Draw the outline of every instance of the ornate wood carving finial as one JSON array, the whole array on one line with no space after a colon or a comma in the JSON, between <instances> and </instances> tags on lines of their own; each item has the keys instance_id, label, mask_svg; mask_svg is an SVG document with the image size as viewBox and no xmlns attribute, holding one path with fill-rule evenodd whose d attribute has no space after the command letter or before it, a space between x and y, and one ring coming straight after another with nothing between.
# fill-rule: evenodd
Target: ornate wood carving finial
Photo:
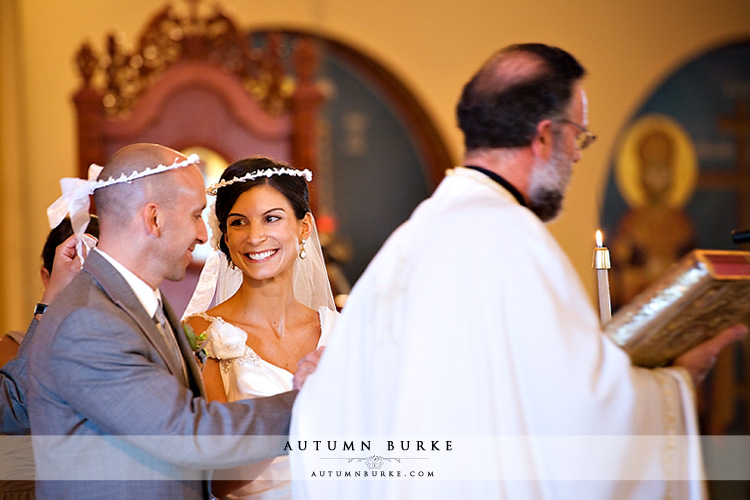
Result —
<instances>
[{"instance_id":1,"label":"ornate wood carving finial","mask_svg":"<svg viewBox=\"0 0 750 500\"><path fill-rule=\"evenodd\" d=\"M88 42L85 42L76 55L76 62L83 81L83 87L90 87L92 77L96 69L98 62L93 50Z\"/></svg>"},{"instance_id":2,"label":"ornate wood carving finial","mask_svg":"<svg viewBox=\"0 0 750 500\"><path fill-rule=\"evenodd\" d=\"M189 17L192 23L198 23L198 4L201 0L185 0L188 4L189 13Z\"/></svg>"},{"instance_id":3,"label":"ornate wood carving finial","mask_svg":"<svg viewBox=\"0 0 750 500\"><path fill-rule=\"evenodd\" d=\"M84 44L78 53L77 64L85 87L95 84L98 72L102 74L103 88L98 89L103 96L106 113L112 116L126 115L144 90L152 85L166 69L182 60L207 60L241 79L245 88L271 113L281 113L288 109L294 86L294 79L286 74L282 54L285 41L277 34L267 36L262 50L252 49L245 32L239 29L233 20L223 13L218 5L208 6L197 0L183 0L182 9L170 4L158 11L146 26L134 48L129 48L123 36L111 34L107 38L105 54L100 58L89 44ZM313 78L310 73L305 80Z\"/></svg>"},{"instance_id":4,"label":"ornate wood carving finial","mask_svg":"<svg viewBox=\"0 0 750 500\"><path fill-rule=\"evenodd\" d=\"M294 63L298 81L302 84L312 84L314 76L318 70L319 58L317 49L311 39L307 38L303 38L298 41L294 56Z\"/></svg>"}]
</instances>

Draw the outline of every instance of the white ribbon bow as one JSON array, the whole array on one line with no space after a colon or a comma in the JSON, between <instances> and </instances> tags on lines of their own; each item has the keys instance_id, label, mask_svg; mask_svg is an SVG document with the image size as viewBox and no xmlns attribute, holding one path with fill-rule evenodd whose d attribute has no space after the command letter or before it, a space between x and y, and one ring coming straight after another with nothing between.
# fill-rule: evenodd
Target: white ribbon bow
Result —
<instances>
[{"instance_id":1,"label":"white ribbon bow","mask_svg":"<svg viewBox=\"0 0 750 500\"><path fill-rule=\"evenodd\" d=\"M91 164L88 171L88 179L72 178L64 178L60 180L62 195L47 210L48 221L52 229L58 226L68 214L70 214L71 224L76 240L76 248L81 264L85 260L88 250L92 246L90 241L84 241L83 237L89 222L90 195L93 194L93 187L103 167L95 164Z\"/></svg>"}]
</instances>

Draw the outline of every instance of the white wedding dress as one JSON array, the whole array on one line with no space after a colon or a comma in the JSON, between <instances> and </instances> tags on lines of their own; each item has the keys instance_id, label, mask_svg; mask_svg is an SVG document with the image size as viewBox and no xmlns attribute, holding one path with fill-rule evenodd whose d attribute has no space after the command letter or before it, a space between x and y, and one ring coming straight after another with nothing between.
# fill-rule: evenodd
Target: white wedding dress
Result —
<instances>
[{"instance_id":1,"label":"white wedding dress","mask_svg":"<svg viewBox=\"0 0 750 500\"><path fill-rule=\"evenodd\" d=\"M212 317L203 312L192 315L208 321L206 351L210 357L217 359L220 365L220 371L228 401L270 396L291 390L293 377L292 373L263 359L246 344L247 338L246 332L218 317ZM288 455L275 458L266 469L251 482L227 497L231 499L260 499L264 500L291 499L291 487ZM318 310L321 327L321 334L317 347L324 347L340 313L321 306Z\"/></svg>"}]
</instances>

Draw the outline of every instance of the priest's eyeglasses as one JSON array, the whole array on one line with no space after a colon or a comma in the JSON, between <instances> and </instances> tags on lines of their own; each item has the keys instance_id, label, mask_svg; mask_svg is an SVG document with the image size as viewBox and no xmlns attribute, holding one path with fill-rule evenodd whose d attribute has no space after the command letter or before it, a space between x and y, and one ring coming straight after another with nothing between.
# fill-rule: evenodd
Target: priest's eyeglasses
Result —
<instances>
[{"instance_id":1,"label":"priest's eyeglasses","mask_svg":"<svg viewBox=\"0 0 750 500\"><path fill-rule=\"evenodd\" d=\"M557 122L568 124L571 125L577 129L579 133L576 137L577 146L579 150L584 150L594 142L597 137L596 135L592 133L585 127L577 123L567 119L561 119Z\"/></svg>"}]
</instances>

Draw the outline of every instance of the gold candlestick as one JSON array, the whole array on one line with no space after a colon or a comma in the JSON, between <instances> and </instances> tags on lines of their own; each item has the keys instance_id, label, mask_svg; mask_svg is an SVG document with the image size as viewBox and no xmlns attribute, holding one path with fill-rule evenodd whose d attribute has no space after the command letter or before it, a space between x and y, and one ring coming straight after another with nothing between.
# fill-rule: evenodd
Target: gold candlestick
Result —
<instances>
[{"instance_id":1,"label":"gold candlestick","mask_svg":"<svg viewBox=\"0 0 750 500\"><path fill-rule=\"evenodd\" d=\"M596 248L594 249L592 261L592 268L597 270L598 300L600 319L600 324L603 325L611 320L611 309L610 290L608 276L608 271L611 267L609 251L603 244L603 239L601 231L597 229L596 234Z\"/></svg>"}]
</instances>

